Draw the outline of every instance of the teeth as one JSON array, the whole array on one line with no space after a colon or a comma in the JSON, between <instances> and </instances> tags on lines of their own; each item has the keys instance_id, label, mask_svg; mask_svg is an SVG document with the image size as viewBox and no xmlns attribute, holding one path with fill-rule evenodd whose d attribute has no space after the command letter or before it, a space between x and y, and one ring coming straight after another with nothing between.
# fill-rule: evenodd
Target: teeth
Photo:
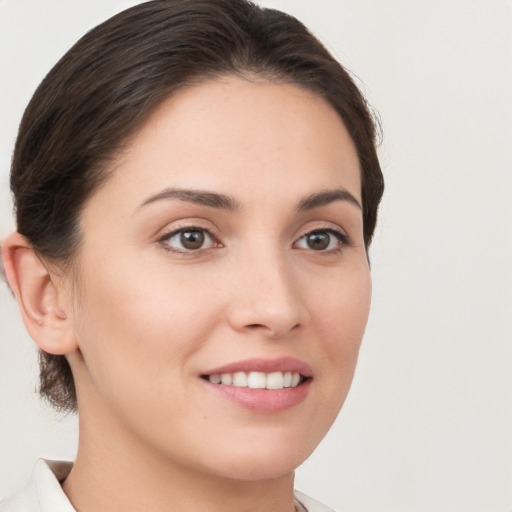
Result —
<instances>
[{"instance_id":1,"label":"teeth","mask_svg":"<svg viewBox=\"0 0 512 512\"><path fill-rule=\"evenodd\" d=\"M233 376L233 380L232 385L236 387L247 387L248 385L248 381L247 376L245 372L236 372Z\"/></svg>"},{"instance_id":2,"label":"teeth","mask_svg":"<svg viewBox=\"0 0 512 512\"><path fill-rule=\"evenodd\" d=\"M231 374L227 374L225 373L221 375L221 383L224 385L231 385L233 381L233 377ZM210 381L211 383L211 380Z\"/></svg>"},{"instance_id":3,"label":"teeth","mask_svg":"<svg viewBox=\"0 0 512 512\"><path fill-rule=\"evenodd\" d=\"M266 385L267 389L282 389L284 386L284 377L282 372L275 372L267 375L266 380Z\"/></svg>"},{"instance_id":4,"label":"teeth","mask_svg":"<svg viewBox=\"0 0 512 512\"><path fill-rule=\"evenodd\" d=\"M300 373L284 372L277 372L267 373L253 371L255 372L237 372L233 374L225 373L220 375L216 374L207 376L208 380L213 384L230 385L237 387L247 387L253 389L280 389L294 387L298 386L301 380Z\"/></svg>"},{"instance_id":5,"label":"teeth","mask_svg":"<svg viewBox=\"0 0 512 512\"><path fill-rule=\"evenodd\" d=\"M265 389L267 385L267 379L265 373L259 372L250 372L247 379L247 384L249 388L254 389Z\"/></svg>"},{"instance_id":6,"label":"teeth","mask_svg":"<svg viewBox=\"0 0 512 512\"><path fill-rule=\"evenodd\" d=\"M210 383L211 382L217 384L221 383L221 375L216 374L209 376Z\"/></svg>"}]
</instances>

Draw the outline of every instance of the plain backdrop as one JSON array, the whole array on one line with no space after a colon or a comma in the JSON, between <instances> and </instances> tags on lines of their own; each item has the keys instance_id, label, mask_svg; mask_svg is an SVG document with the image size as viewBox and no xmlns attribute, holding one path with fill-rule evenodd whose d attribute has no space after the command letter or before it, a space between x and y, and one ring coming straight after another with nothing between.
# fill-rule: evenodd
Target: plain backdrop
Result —
<instances>
[{"instance_id":1,"label":"plain backdrop","mask_svg":"<svg viewBox=\"0 0 512 512\"><path fill-rule=\"evenodd\" d=\"M353 74L381 118L384 136L380 151L387 185L377 236L371 252L374 293L372 311L352 391L335 426L311 458L297 471L297 488L345 512L394 511L510 512L512 508L512 55L512 2L508 0L267 0L260 3L290 12L306 23ZM14 229L8 185L9 161L20 117L37 84L63 53L89 28L135 2L115 0L0 0L0 238ZM59 416L40 403L34 391L37 375L34 346L22 326L16 305L4 284L0 288L0 498L9 494L24 484L37 457L73 458L77 439L75 418Z\"/></svg>"}]
</instances>

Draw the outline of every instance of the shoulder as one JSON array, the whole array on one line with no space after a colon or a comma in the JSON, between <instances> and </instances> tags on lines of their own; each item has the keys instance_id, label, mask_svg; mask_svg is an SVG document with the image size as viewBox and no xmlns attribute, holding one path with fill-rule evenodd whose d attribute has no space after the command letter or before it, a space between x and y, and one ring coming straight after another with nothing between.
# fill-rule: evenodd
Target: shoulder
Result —
<instances>
[{"instance_id":1,"label":"shoulder","mask_svg":"<svg viewBox=\"0 0 512 512\"><path fill-rule=\"evenodd\" d=\"M37 462L30 481L27 486L17 493L0 502L0 512L76 512L62 490L59 480L64 479L71 467L71 463L67 462L53 461L46 461L41 459Z\"/></svg>"},{"instance_id":2,"label":"shoulder","mask_svg":"<svg viewBox=\"0 0 512 512\"><path fill-rule=\"evenodd\" d=\"M338 512L333 509L296 490L294 492L295 499L302 508L307 512Z\"/></svg>"}]
</instances>

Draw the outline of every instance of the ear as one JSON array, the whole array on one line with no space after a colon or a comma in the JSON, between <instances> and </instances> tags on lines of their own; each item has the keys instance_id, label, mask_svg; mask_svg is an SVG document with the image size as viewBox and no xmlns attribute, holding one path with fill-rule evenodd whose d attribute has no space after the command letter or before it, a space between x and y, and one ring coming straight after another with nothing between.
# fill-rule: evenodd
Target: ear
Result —
<instances>
[{"instance_id":1,"label":"ear","mask_svg":"<svg viewBox=\"0 0 512 512\"><path fill-rule=\"evenodd\" d=\"M71 323L65 309L61 304L63 291L59 289L57 280L35 252L25 237L15 231L2 242L2 256L6 277L18 303L24 323L31 337L43 351L53 354L69 354L78 348Z\"/></svg>"}]
</instances>

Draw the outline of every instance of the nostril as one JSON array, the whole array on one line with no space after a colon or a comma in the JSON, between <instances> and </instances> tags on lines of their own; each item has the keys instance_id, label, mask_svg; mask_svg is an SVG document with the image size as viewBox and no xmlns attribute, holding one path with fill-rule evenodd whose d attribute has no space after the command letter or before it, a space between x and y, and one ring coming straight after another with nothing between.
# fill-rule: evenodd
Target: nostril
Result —
<instances>
[{"instance_id":1,"label":"nostril","mask_svg":"<svg viewBox=\"0 0 512 512\"><path fill-rule=\"evenodd\" d=\"M244 326L249 331L260 332L266 336L273 338L279 337L288 333L292 331L295 331L300 328L300 323L295 324L290 330L285 326L271 325L267 325L259 323L254 323Z\"/></svg>"},{"instance_id":2,"label":"nostril","mask_svg":"<svg viewBox=\"0 0 512 512\"><path fill-rule=\"evenodd\" d=\"M228 317L229 324L236 330L254 334L258 333L267 337L277 338L288 334L292 331L297 332L299 328L307 322L308 312L296 295L292 294L262 293L250 292L253 294L243 298L246 300L238 300L229 308Z\"/></svg>"}]
</instances>

